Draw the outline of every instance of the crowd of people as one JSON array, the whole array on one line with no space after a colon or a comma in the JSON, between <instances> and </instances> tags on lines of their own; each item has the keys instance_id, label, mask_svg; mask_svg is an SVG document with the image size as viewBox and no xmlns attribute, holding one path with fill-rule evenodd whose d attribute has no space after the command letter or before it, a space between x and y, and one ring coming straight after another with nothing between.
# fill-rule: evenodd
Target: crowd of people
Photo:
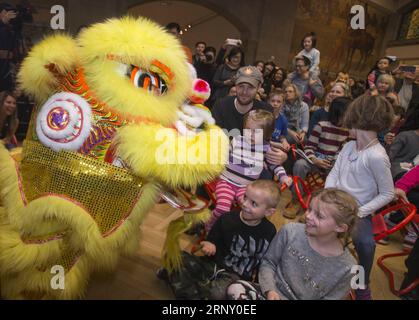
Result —
<instances>
[{"instance_id":1,"label":"crowd of people","mask_svg":"<svg viewBox=\"0 0 419 320\"><path fill-rule=\"evenodd\" d=\"M216 184L216 201L211 219L204 227L208 237L201 243L204 258L185 253L183 270L167 276L177 298L260 299L344 299L350 291L351 267L359 263L365 270L365 288L356 289L356 299L372 299L369 283L376 247L372 225L372 216L397 196L407 199L417 207L419 203L419 103L418 70L407 70L392 57L382 57L363 80L356 80L343 70L332 80L323 77L320 51L316 47L316 34L310 32L301 40L301 51L295 53L292 71L271 61L257 61L250 65L246 61L241 41L228 38L218 51L202 41L196 43L195 54L184 48L200 78L207 81L211 88L211 97L206 103L217 125L229 132L236 130L240 133L231 138L229 162ZM10 64L14 54L9 40L14 36L9 25L15 17L13 8L0 6L0 19L0 139L9 150L18 144L15 137L19 126L17 102L22 95L15 89ZM274 213L281 196L276 181L290 188L293 200L283 216L290 219L296 219L296 189L290 176L298 176L304 179L311 172L318 172L325 180L325 189L313 195L304 217L305 224L292 222L284 225L277 234L275 226L266 218ZM408 275L403 283L405 287L417 278L419 267L417 237L413 230L408 230L403 245L413 249L408 261ZM396 224L401 220L400 213L394 212L387 219L387 223ZM180 26L174 22L165 28L179 37ZM290 151L293 145L303 151L304 157L294 158ZM347 247L351 238L356 251L357 262ZM417 289L404 298L419 299ZM263 133L260 140L255 132Z\"/></svg>"},{"instance_id":2,"label":"crowd of people","mask_svg":"<svg viewBox=\"0 0 419 320\"><path fill-rule=\"evenodd\" d=\"M22 36L21 32L22 24L26 19L31 19L31 15L27 12L19 9L19 8L7 3L1 3L0 6L0 139L9 150L18 146L18 140L22 141L26 133L33 104L29 97L24 96L22 92L16 84L16 77L19 66L28 50L22 44Z\"/></svg>"},{"instance_id":3,"label":"crowd of people","mask_svg":"<svg viewBox=\"0 0 419 320\"><path fill-rule=\"evenodd\" d=\"M178 298L279 299L344 299L350 291L351 266L360 264L365 272L365 287L354 290L356 299L371 300L372 296L369 283L376 249L372 220L373 215L400 196L418 206L419 177L416 172L419 161L419 70L408 70L397 63L396 58L387 56L380 58L363 80L356 80L344 71L338 72L335 79L329 80L322 77L320 52L316 47L316 35L312 31L301 40L301 51L295 54L292 70L287 70L271 61L257 61L251 65L247 64L239 41L227 39L216 56L216 49L201 41L197 43L192 60L199 77L210 83L212 94L207 104L217 124L228 132L239 130L231 139L229 163L216 183L215 194L216 201L210 221L204 226L208 237L202 244L203 257L199 263L193 261L200 258L185 253L184 270L166 277ZM282 214L289 219L298 218L294 206L299 206L296 195L296 187L288 176L298 176L304 180L308 174L318 172L325 179L325 189L312 197L309 208L300 222L283 225L274 239L267 230L263 241L272 241L269 247L262 246L257 226L268 224L266 217L272 215L272 201L279 198L269 180L284 183L290 188L293 200ZM403 283L402 289L416 279L419 265L416 245L407 261L408 275ZM412 249L418 236L409 226L403 244L405 248ZM403 217L399 211L385 217L389 227L399 223ZM204 262L207 273L194 277L197 273L187 268ZM297 158L291 156L290 146L298 148L305 154ZM350 237L356 252L356 263L347 246ZM417 290L402 298L418 299ZM263 132L263 138L256 142L255 135L256 130ZM195 288L191 296L186 289L192 282ZM389 239L383 239L380 244L386 245ZM199 285L206 279L205 289Z\"/></svg>"}]
</instances>

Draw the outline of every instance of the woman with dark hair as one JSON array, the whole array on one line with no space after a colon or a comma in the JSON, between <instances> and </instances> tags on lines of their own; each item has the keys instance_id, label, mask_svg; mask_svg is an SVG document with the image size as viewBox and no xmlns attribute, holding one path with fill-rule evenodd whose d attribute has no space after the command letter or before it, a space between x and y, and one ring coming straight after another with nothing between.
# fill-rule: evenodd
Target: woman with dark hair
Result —
<instances>
[{"instance_id":1,"label":"woman with dark hair","mask_svg":"<svg viewBox=\"0 0 419 320\"><path fill-rule=\"evenodd\" d=\"M272 83L272 79L276 66L272 61L270 61L265 63L263 69L263 73L262 71L264 81L260 89L259 94L264 101L269 95L271 91Z\"/></svg>"},{"instance_id":2,"label":"woman with dark hair","mask_svg":"<svg viewBox=\"0 0 419 320\"><path fill-rule=\"evenodd\" d=\"M5 144L6 148L10 149L16 145L15 136L18 126L17 111L16 104L16 100L11 92L2 92L0 95L0 140Z\"/></svg>"},{"instance_id":3,"label":"woman with dark hair","mask_svg":"<svg viewBox=\"0 0 419 320\"><path fill-rule=\"evenodd\" d=\"M231 49L226 58L224 64L220 65L215 73L212 83L213 83L213 93L211 99L211 105L218 99L223 98L227 96L231 87L234 86L235 80L235 76L239 68L244 67L244 54L243 50L239 47L236 46Z\"/></svg>"},{"instance_id":4,"label":"woman with dark hair","mask_svg":"<svg viewBox=\"0 0 419 320\"><path fill-rule=\"evenodd\" d=\"M284 82L287 78L287 74L286 69L278 67L280 68L276 68L273 74L272 79L272 91L278 89L282 89Z\"/></svg>"},{"instance_id":5,"label":"woman with dark hair","mask_svg":"<svg viewBox=\"0 0 419 320\"><path fill-rule=\"evenodd\" d=\"M259 61L255 61L253 65L254 66L259 69L259 70L263 75L263 72L265 64L262 60L257 60Z\"/></svg>"}]
</instances>

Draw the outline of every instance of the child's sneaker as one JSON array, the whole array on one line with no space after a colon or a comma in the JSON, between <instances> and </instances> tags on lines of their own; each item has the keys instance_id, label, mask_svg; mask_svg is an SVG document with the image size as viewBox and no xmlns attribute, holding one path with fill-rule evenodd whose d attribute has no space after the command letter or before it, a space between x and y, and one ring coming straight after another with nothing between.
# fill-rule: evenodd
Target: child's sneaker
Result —
<instances>
[{"instance_id":1,"label":"child's sneaker","mask_svg":"<svg viewBox=\"0 0 419 320\"><path fill-rule=\"evenodd\" d=\"M412 232L408 232L406 236L404 238L403 245L403 249L407 250L411 250L413 247L417 239L417 235L416 234Z\"/></svg>"},{"instance_id":2,"label":"child's sneaker","mask_svg":"<svg viewBox=\"0 0 419 320\"><path fill-rule=\"evenodd\" d=\"M283 217L284 217L291 220L295 219L297 215L297 211L293 208L285 208L282 213Z\"/></svg>"},{"instance_id":3,"label":"child's sneaker","mask_svg":"<svg viewBox=\"0 0 419 320\"><path fill-rule=\"evenodd\" d=\"M382 239L377 241L378 244L383 245L388 245L389 243L389 237L386 237Z\"/></svg>"},{"instance_id":4,"label":"child's sneaker","mask_svg":"<svg viewBox=\"0 0 419 320\"><path fill-rule=\"evenodd\" d=\"M284 208L286 209L282 210L282 215L286 218L292 220L296 218L300 210L301 210L299 202L297 200L293 200Z\"/></svg>"},{"instance_id":5,"label":"child's sneaker","mask_svg":"<svg viewBox=\"0 0 419 320\"><path fill-rule=\"evenodd\" d=\"M367 289L357 289L355 292L356 300L372 300L372 297L370 288L365 288Z\"/></svg>"}]
</instances>

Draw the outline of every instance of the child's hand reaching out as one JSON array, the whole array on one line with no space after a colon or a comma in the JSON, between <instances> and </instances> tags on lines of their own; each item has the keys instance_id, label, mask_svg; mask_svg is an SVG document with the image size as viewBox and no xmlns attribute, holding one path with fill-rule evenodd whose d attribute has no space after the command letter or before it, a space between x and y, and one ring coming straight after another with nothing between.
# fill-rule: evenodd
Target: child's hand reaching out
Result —
<instances>
[{"instance_id":1,"label":"child's hand reaching out","mask_svg":"<svg viewBox=\"0 0 419 320\"><path fill-rule=\"evenodd\" d=\"M289 188L293 183L293 179L291 177L288 176L284 177L282 180L281 178L281 183L284 184L286 184Z\"/></svg>"},{"instance_id":2,"label":"child's hand reaching out","mask_svg":"<svg viewBox=\"0 0 419 320\"><path fill-rule=\"evenodd\" d=\"M281 145L284 150L288 152L289 151L291 147L287 140L285 139L287 138L285 138L281 139Z\"/></svg>"},{"instance_id":3,"label":"child's hand reaching out","mask_svg":"<svg viewBox=\"0 0 419 320\"><path fill-rule=\"evenodd\" d=\"M396 198L400 198L404 199L406 202L410 202L409 201L408 199L405 191L401 189L397 188L395 188L395 198L398 199Z\"/></svg>"},{"instance_id":4,"label":"child's hand reaching out","mask_svg":"<svg viewBox=\"0 0 419 320\"><path fill-rule=\"evenodd\" d=\"M216 251L216 247L213 243L206 241L202 241L201 243L202 249L201 249L203 253L207 256L211 256L215 255Z\"/></svg>"}]
</instances>

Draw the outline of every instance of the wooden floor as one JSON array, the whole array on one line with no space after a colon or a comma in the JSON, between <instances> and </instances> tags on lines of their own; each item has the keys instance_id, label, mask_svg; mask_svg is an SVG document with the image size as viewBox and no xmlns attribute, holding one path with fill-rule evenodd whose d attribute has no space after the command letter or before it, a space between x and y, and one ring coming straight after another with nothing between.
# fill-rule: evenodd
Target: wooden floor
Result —
<instances>
[{"instance_id":1,"label":"wooden floor","mask_svg":"<svg viewBox=\"0 0 419 320\"><path fill-rule=\"evenodd\" d=\"M183 214L167 205L158 204L149 214L141 227L141 235L140 246L135 256L128 258L122 257L116 271L110 275L94 275L90 282L85 299L116 300L126 299L133 300L161 300L174 299L170 290L163 281L159 280L154 274L160 265L160 254L165 238L167 226L174 219ZM394 300L399 299L390 292L387 279L382 271L375 262L371 278L371 287L374 299L381 300ZM388 246L377 245L376 258L387 253L400 251L402 239L400 235L395 235ZM395 272L397 288L401 282L405 271L404 258L393 258L386 264ZM285 193L278 208L278 212L271 219L277 228L290 221L283 218L280 212L289 198L289 194ZM190 248L191 242L196 240L192 237L184 235L181 241L182 247L186 249Z\"/></svg>"}]
</instances>

